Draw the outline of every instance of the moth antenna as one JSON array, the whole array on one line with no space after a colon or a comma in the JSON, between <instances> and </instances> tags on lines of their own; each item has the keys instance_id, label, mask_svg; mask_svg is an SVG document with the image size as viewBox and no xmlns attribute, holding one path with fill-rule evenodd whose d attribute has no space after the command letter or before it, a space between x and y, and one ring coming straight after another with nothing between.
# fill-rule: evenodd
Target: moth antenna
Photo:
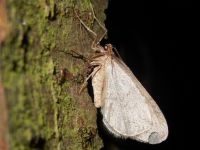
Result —
<instances>
[{"instance_id":1,"label":"moth antenna","mask_svg":"<svg viewBox=\"0 0 200 150\"><path fill-rule=\"evenodd\" d=\"M77 17L81 23L86 29L88 31L94 36L94 40L93 41L91 47L93 50L97 50L97 41L96 43L97 38L97 34L92 30L83 22L79 16L75 10L75 12Z\"/></svg>"},{"instance_id":2,"label":"moth antenna","mask_svg":"<svg viewBox=\"0 0 200 150\"><path fill-rule=\"evenodd\" d=\"M96 20L99 25L104 31L104 32L101 36L99 40L97 41L97 45L98 45L100 41L104 38L107 33L107 29L104 27L105 26L101 24L101 23L96 16L94 12L94 10L92 5L90 2L90 5L94 19Z\"/></svg>"},{"instance_id":3,"label":"moth antenna","mask_svg":"<svg viewBox=\"0 0 200 150\"><path fill-rule=\"evenodd\" d=\"M94 36L94 39L92 43L91 48L96 51L96 50L100 49L96 46L99 45L100 41L104 38L107 32L107 30L101 23L97 18L95 15L93 7L90 1L90 5L92 12L93 18L96 20L99 25L104 31L104 32L100 37L98 41L97 40L97 34L84 23L79 16L75 10L75 13L77 17L81 23L86 29L88 31Z\"/></svg>"}]
</instances>

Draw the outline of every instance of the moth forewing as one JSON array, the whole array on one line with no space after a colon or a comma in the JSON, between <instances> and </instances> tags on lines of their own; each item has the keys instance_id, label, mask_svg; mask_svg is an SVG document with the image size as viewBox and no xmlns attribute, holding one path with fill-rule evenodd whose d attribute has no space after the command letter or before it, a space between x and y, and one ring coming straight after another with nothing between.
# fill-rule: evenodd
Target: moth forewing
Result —
<instances>
[{"instance_id":1,"label":"moth forewing","mask_svg":"<svg viewBox=\"0 0 200 150\"><path fill-rule=\"evenodd\" d=\"M133 82L134 82L141 95L144 96L145 103L147 103L150 113L152 121L152 125L150 129L147 131L143 133L139 134L135 137L131 137L134 139L150 143L151 144L155 144L159 143L163 141L167 138L168 134L168 128L166 120L163 114L160 109L156 103L146 90L142 85L137 79L127 66L119 59L115 59L115 60L123 69L127 74L129 77L130 75Z\"/></svg>"}]
</instances>

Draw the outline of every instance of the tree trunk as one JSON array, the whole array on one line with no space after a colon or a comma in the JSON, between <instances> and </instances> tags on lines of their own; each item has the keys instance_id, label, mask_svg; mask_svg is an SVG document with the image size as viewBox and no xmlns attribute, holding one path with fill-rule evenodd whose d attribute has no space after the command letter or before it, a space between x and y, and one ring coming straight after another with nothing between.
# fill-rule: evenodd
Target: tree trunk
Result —
<instances>
[{"instance_id":1,"label":"tree trunk","mask_svg":"<svg viewBox=\"0 0 200 150\"><path fill-rule=\"evenodd\" d=\"M6 42L3 45L0 51L0 71L5 92L7 102L9 126L9 146L11 150L37 149L58 150L100 149L102 146L102 141L98 135L96 119L96 109L93 104L92 99L88 94L87 89L80 95L77 95L87 71L87 66L85 62L74 55L73 50L87 57L91 56L93 52L90 47L93 39L91 35L83 26L77 18L77 13L83 21L99 35L103 32L92 16L90 4L90 0L67 0L63 1L53 0L40 0L36 1L22 0L21 1L7 0L7 4L8 14L11 26L9 35ZM104 10L107 6L107 0L93 0L92 3L96 16L102 23L105 18Z\"/></svg>"}]
</instances>

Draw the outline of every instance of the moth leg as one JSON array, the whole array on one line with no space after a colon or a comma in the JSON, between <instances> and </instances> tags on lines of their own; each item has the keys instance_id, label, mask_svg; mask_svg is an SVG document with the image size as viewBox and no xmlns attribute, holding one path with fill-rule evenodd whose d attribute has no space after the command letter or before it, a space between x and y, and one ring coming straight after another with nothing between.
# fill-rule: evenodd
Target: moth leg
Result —
<instances>
[{"instance_id":1,"label":"moth leg","mask_svg":"<svg viewBox=\"0 0 200 150\"><path fill-rule=\"evenodd\" d=\"M78 52L74 51L76 50L72 50L70 51L74 53L73 55L71 52L72 57L76 57L75 58L81 59L85 62L89 63L90 62L89 58L86 57ZM74 56L74 54L75 54L75 55Z\"/></svg>"},{"instance_id":2,"label":"moth leg","mask_svg":"<svg viewBox=\"0 0 200 150\"><path fill-rule=\"evenodd\" d=\"M87 81L92 77L95 76L96 73L101 69L101 65L97 65L99 66L95 67L95 71L94 71L87 76L89 77L86 78L81 86L81 87L78 93L81 94L79 93L83 93L82 92L86 87L88 83Z\"/></svg>"}]
</instances>

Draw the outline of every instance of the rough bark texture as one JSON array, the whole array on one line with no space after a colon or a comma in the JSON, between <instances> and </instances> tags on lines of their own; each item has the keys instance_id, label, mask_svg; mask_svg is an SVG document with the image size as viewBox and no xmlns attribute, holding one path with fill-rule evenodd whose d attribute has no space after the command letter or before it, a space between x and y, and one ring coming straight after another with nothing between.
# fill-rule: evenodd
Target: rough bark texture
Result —
<instances>
[{"instance_id":1,"label":"rough bark texture","mask_svg":"<svg viewBox=\"0 0 200 150\"><path fill-rule=\"evenodd\" d=\"M92 37L88 31L81 25L74 12L74 9L86 24L100 34L102 31L95 22L91 14L90 1L88 0L22 0L18 1L14 0L7 0L8 14L11 26L8 38L1 49L0 62L0 70L5 91L8 109L9 131L9 146L11 150L21 150L38 149L59 150L100 149L102 146L102 141L98 135L96 121L96 111L91 98L86 90L79 96L78 91L85 75L87 67L84 61L62 51L69 52L72 50L76 51L87 57L94 53L90 48ZM105 18L104 10L107 6L107 0L93 0L92 4L97 16L102 22ZM65 78L61 77L61 69L65 69Z\"/></svg>"}]
</instances>

